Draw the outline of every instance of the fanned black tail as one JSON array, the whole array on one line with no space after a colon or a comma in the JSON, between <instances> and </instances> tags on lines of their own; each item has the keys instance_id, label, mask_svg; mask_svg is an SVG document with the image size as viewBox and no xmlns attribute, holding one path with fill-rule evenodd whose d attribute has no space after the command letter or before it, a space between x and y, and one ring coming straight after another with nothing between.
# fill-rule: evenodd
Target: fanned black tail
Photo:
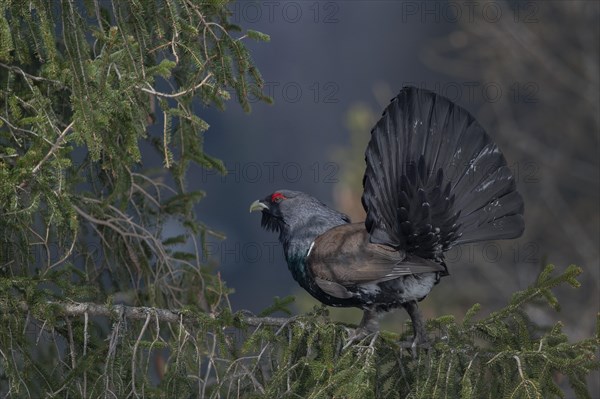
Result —
<instances>
[{"instance_id":1,"label":"fanned black tail","mask_svg":"<svg viewBox=\"0 0 600 399\"><path fill-rule=\"evenodd\" d=\"M372 242L390 245L427 258L437 258L453 245L486 240L517 238L524 230L523 214L524 206L513 177L500 150L470 113L443 97L427 90L406 86L386 109L372 131L366 154L367 166L363 181L364 191L362 202L367 213L366 226Z\"/></svg>"}]
</instances>

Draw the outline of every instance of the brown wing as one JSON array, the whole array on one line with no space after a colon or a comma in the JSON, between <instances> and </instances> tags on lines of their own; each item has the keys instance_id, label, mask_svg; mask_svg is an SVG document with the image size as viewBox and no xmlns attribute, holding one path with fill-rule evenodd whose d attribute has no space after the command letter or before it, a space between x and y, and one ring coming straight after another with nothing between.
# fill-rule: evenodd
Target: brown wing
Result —
<instances>
[{"instance_id":1,"label":"brown wing","mask_svg":"<svg viewBox=\"0 0 600 399\"><path fill-rule=\"evenodd\" d=\"M384 245L370 243L368 234L363 223L355 223L336 227L317 237L309 253L307 264L320 288L331 295L338 297L346 297L345 287L381 282L394 279L405 275L432 272L444 271L444 267L432 261L417 257Z\"/></svg>"}]
</instances>

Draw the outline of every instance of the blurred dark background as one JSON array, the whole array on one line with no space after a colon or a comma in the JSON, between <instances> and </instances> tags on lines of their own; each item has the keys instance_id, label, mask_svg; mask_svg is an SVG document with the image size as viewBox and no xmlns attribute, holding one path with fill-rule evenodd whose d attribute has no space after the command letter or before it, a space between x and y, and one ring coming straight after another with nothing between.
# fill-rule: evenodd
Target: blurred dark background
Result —
<instances>
[{"instance_id":1,"label":"blurred dark background","mask_svg":"<svg viewBox=\"0 0 600 399\"><path fill-rule=\"evenodd\" d=\"M551 262L561 269L574 262L584 269L581 289L560 288L556 291L563 310L559 313L533 308L531 314L537 322L548 326L561 319L573 340L592 335L599 306L599 131L599 2L593 1L478 2L384 1L293 1L257 2L243 1L231 6L235 23L271 35L270 43L249 43L250 51L266 82L265 92L274 98L273 106L255 102L251 114L245 114L233 100L225 112L203 108L198 112L211 126L205 137L205 151L225 161L229 174L222 176L196 169L192 174L193 188L206 190L207 196L197 209L198 218L228 238L221 240L210 238L210 260L234 293L230 297L234 310L247 309L256 312L271 304L274 296L297 295L294 312L305 312L317 304L296 285L288 271L276 235L261 230L259 214L248 214L249 203L281 188L305 191L360 221L363 216L360 201L364 151L371 127L387 103L405 85L410 84L438 91L472 112L499 144L515 174L526 205L526 233L518 240L480 244L457 248L449 256L450 275L420 305L428 319L450 313L460 319L471 305L479 301L485 314L506 304L512 293L531 284L543 265ZM388 328L400 328L407 315L400 311L385 319ZM334 316L357 323L360 316L343 310Z\"/></svg>"}]
</instances>

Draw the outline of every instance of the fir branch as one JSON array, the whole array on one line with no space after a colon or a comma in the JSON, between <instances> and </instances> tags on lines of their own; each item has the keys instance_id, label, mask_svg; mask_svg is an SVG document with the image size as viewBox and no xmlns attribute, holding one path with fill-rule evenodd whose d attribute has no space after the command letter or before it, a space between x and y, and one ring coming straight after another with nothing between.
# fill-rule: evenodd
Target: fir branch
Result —
<instances>
[{"instance_id":1,"label":"fir branch","mask_svg":"<svg viewBox=\"0 0 600 399\"><path fill-rule=\"evenodd\" d=\"M187 311L180 311L165 309L154 307L134 306L130 306L118 304L114 305L106 305L87 302L57 302L47 301L45 305L52 308L61 315L66 317L97 316L107 317L111 318L115 317L133 320L142 320L147 321L149 316L154 316L159 322L178 323L185 321L193 322L198 320L198 316L191 312ZM235 317L243 325L254 327L266 326L275 327L281 327L286 325L295 320L297 318L269 317L262 317L252 316L245 314L236 314ZM17 307L24 313L30 312L33 309L25 302L20 302ZM9 312L12 308L4 304L0 304L0 310L3 312ZM219 315L209 315L210 318L217 318Z\"/></svg>"},{"instance_id":2,"label":"fir branch","mask_svg":"<svg viewBox=\"0 0 600 399\"><path fill-rule=\"evenodd\" d=\"M510 326L522 307L537 297L528 294L539 291L540 286L554 285L559 282L574 284L575 268L570 268L558 277L551 276L552 266L548 266L534 285L516 294L505 308L480 322L484 330L497 331L489 342L475 344L468 333L471 327L468 323L460 325L451 317L444 316L428 326L431 334L438 327L443 334L426 353L422 352L415 361L411 356L403 357L403 350L396 337L387 333L372 335L345 348L349 335L346 327L321 319L322 312L293 318L258 317L242 312L232 314L224 308L220 313L196 313L192 311L83 302L47 301L30 302L5 300L0 303L0 314L13 316L18 313L36 318L49 317L47 330L55 331L64 328L55 321L66 320L67 331L63 333L70 350L65 356L73 370L86 362L85 356L77 358L80 346L87 350L87 321L90 316L108 317L113 322L103 376L105 389L135 395L144 391L146 372L139 372L139 364L160 352L145 352L141 348L159 348L162 341L174 352L169 365L176 370L182 367L180 356L193 362L186 365L187 374L199 379L201 367L189 369L199 362L208 361L198 389L201 394L208 388L225 394L236 384L242 393L249 395L258 392L270 397L280 397L290 394L305 397L343 397L354 398L401 397L430 398L433 392L442 397L481 397L487 392L496 392L500 395L533 395L537 397L561 396L561 389L552 377L558 373L565 374L581 398L589 397L583 381L588 373L599 366L596 355L599 337L568 344L559 324L539 337L528 331L512 332ZM118 368L131 370L130 383L121 388L113 388L113 379L120 378ZM223 332L231 328L250 334L242 344L228 338ZM81 379L76 379L70 384L67 378L56 391L61 391L69 385L80 392L84 390ZM159 323L167 323L172 342L163 341ZM24 286L25 280L13 279L12 286ZM68 320L85 316L85 326L81 328L81 320ZM154 330L152 342L147 336L150 330ZM156 328L151 328L151 319L156 320Z\"/></svg>"},{"instance_id":3,"label":"fir branch","mask_svg":"<svg viewBox=\"0 0 600 399\"><path fill-rule=\"evenodd\" d=\"M1 121L5 124L12 130L28 134L37 138L40 138L47 143L51 145L53 144L52 142L42 135L38 134L38 133L31 130L22 128L14 125L9 120L5 118L0 115L0 121ZM15 157L18 154L14 154Z\"/></svg>"},{"instance_id":4,"label":"fir branch","mask_svg":"<svg viewBox=\"0 0 600 399\"><path fill-rule=\"evenodd\" d=\"M39 76L32 75L24 71L20 68L16 66L12 65L7 65L1 62L0 63L0 67L4 68L11 71L21 74L24 78L29 79L33 81L40 82L48 82L56 85L61 88L66 88L61 81L60 81Z\"/></svg>"},{"instance_id":5,"label":"fir branch","mask_svg":"<svg viewBox=\"0 0 600 399\"><path fill-rule=\"evenodd\" d=\"M74 122L72 122L60 133L55 142L48 152L36 166L32 170L32 175L36 174L47 160L59 149L66 135L70 130L73 126Z\"/></svg>"}]
</instances>

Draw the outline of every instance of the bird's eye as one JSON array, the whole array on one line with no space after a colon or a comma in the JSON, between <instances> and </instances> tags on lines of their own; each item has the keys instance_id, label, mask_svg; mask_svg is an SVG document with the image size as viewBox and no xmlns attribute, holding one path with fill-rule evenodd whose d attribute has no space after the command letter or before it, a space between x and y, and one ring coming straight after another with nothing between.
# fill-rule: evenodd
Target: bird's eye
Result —
<instances>
[{"instance_id":1,"label":"bird's eye","mask_svg":"<svg viewBox=\"0 0 600 399\"><path fill-rule=\"evenodd\" d=\"M282 194L278 192L275 192L271 197L271 202L275 203L279 203L284 199L286 199L286 197Z\"/></svg>"}]
</instances>

